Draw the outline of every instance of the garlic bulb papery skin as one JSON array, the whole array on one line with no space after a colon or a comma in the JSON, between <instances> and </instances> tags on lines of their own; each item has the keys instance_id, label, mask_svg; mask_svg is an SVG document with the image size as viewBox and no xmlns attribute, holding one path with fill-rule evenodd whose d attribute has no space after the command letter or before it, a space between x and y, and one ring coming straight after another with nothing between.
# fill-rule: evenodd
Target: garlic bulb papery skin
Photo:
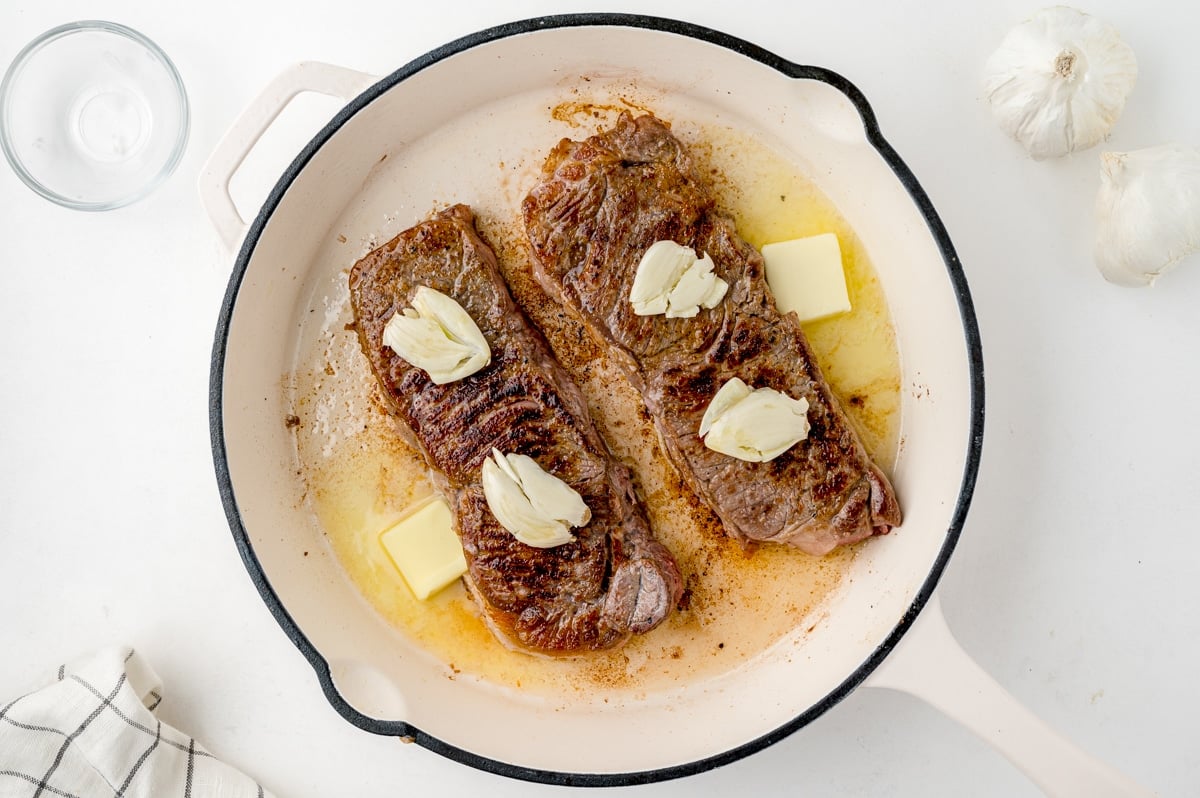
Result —
<instances>
[{"instance_id":1,"label":"garlic bulb papery skin","mask_svg":"<svg viewBox=\"0 0 1200 798\"><path fill-rule=\"evenodd\" d=\"M1200 149L1169 144L1123 153L1106 152L1101 155L1101 184L1097 196L1095 210L1097 226L1094 255L1097 266L1106 280L1124 286L1148 286L1183 259L1200 248Z\"/></svg>"},{"instance_id":2,"label":"garlic bulb papery skin","mask_svg":"<svg viewBox=\"0 0 1200 798\"><path fill-rule=\"evenodd\" d=\"M1022 144L1035 160L1062 156L1073 151L1089 148L1101 141L1117 120L1137 79L1137 63L1133 52L1113 26L1093 16L1065 6L1044 9L1012 29L986 63L984 89L998 125Z\"/></svg>"}]
</instances>

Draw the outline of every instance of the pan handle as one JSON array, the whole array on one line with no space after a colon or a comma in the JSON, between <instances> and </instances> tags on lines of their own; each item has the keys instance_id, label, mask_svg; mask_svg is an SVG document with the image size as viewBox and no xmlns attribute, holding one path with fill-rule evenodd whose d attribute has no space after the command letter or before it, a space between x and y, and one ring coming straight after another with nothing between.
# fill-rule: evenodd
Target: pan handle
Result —
<instances>
[{"instance_id":1,"label":"pan handle","mask_svg":"<svg viewBox=\"0 0 1200 798\"><path fill-rule=\"evenodd\" d=\"M241 114L213 151L200 173L199 190L202 202L217 233L228 250L233 253L248 227L248 222L242 218L234 203L229 190L230 182L256 144L287 105L299 94L306 92L320 93L348 101L379 80L376 76L329 64L311 61L294 64L277 76Z\"/></svg>"},{"instance_id":2,"label":"pan handle","mask_svg":"<svg viewBox=\"0 0 1200 798\"><path fill-rule=\"evenodd\" d=\"M896 690L915 696L966 727L1005 756L1051 798L1151 798L1156 795L1108 765L1092 757L1053 730L1020 703L970 658L953 636L946 623L938 597L935 593L898 646L864 684L871 687Z\"/></svg>"}]
</instances>

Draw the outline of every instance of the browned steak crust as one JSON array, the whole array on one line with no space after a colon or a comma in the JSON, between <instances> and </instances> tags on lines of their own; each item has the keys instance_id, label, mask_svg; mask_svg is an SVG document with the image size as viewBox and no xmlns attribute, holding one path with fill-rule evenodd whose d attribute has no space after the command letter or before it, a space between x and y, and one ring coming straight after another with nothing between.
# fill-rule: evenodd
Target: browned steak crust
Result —
<instances>
[{"instance_id":1,"label":"browned steak crust","mask_svg":"<svg viewBox=\"0 0 1200 798\"><path fill-rule=\"evenodd\" d=\"M717 513L728 533L741 540L783 542L817 555L888 530L902 520L899 505L888 481L871 461L825 383L794 314L780 314L768 289L761 255L739 237L731 220L718 210L712 189L695 175L688 153L664 123L649 114L636 119L624 113L615 127L583 141L564 140L550 153L540 182L523 201L524 218L539 283L611 349L643 396L670 459L693 489ZM697 434L701 418L714 392L735 375L753 387L771 387L809 402L810 436L769 463L744 462L708 449ZM651 244L667 238L712 256L716 274L731 286L723 302L691 319L635 315L628 298L640 257Z\"/></svg>"},{"instance_id":2,"label":"browned steak crust","mask_svg":"<svg viewBox=\"0 0 1200 798\"><path fill-rule=\"evenodd\" d=\"M406 438L420 449L452 511L469 566L467 581L493 630L506 642L525 649L554 654L612 647L659 624L678 602L683 586L672 554L651 534L644 510L634 496L629 471L613 459L593 426L580 391L551 356L547 345L514 304L498 270L494 254L476 232L471 209L459 204L404 232L358 261L350 275L351 299L362 349ZM530 456L581 494L591 511L591 522L575 531L576 541L547 550L525 546L500 526L489 509L480 484L480 467L492 448ZM491 346L492 363L465 379L440 386L383 344L383 328L394 313L410 305L415 289L422 284L453 297L474 319Z\"/></svg>"}]
</instances>

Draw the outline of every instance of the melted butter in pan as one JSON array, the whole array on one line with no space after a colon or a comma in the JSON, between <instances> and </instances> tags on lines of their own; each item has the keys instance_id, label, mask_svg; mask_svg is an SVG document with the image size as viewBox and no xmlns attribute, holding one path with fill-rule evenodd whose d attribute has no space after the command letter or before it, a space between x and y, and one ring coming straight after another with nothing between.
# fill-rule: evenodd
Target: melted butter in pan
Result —
<instances>
[{"instance_id":1,"label":"melted butter in pan","mask_svg":"<svg viewBox=\"0 0 1200 798\"><path fill-rule=\"evenodd\" d=\"M852 547L818 558L772 544L747 549L725 537L716 518L687 490L658 448L657 436L637 396L586 333L540 290L529 274L519 219L476 207L482 232L496 250L511 289L586 395L591 412L616 457L630 466L656 534L675 554L687 584L684 605L660 627L617 650L559 660L507 651L487 630L460 584L423 603L412 596L378 543L378 535L410 505L433 492L420 457L397 439L351 331L336 335L313 358L311 371L296 374L297 440L311 504L344 570L372 606L397 628L456 671L472 674L502 685L556 696L577 691L639 693L730 670L760 653L801 624L819 623L821 603L844 577L856 552ZM876 461L887 471L895 462L899 423L899 361L886 302L864 247L827 199L786 160L747 136L714 128L691 144L745 238L756 245L823 232L836 232L842 245L853 312L805 327L823 371Z\"/></svg>"}]
</instances>

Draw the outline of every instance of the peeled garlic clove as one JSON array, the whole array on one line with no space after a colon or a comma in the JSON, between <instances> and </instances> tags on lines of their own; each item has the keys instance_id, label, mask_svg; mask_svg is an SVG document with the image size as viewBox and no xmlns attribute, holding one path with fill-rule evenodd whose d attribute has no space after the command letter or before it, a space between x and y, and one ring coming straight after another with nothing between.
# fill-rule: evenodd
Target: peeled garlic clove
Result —
<instances>
[{"instance_id":1,"label":"peeled garlic clove","mask_svg":"<svg viewBox=\"0 0 1200 798\"><path fill-rule=\"evenodd\" d=\"M490 349L484 336L469 314L452 298L426 286L419 286L413 296L411 307L395 314L386 324L383 335L383 342L401 357L426 372L435 384L444 384L464 378L484 367L490 362Z\"/></svg>"},{"instance_id":2,"label":"peeled garlic clove","mask_svg":"<svg viewBox=\"0 0 1200 798\"><path fill-rule=\"evenodd\" d=\"M640 260L630 292L630 300L636 315L654 315L667 313L668 308L668 296L683 273L695 259L695 252L670 240L659 240L649 247Z\"/></svg>"},{"instance_id":3,"label":"peeled garlic clove","mask_svg":"<svg viewBox=\"0 0 1200 798\"><path fill-rule=\"evenodd\" d=\"M565 522L574 527L584 526L590 519L591 514L589 509L578 492L573 489L560 479L542 469L535 460L525 455L511 454L506 457L517 474L523 491L529 499L534 509L548 517Z\"/></svg>"},{"instance_id":4,"label":"peeled garlic clove","mask_svg":"<svg viewBox=\"0 0 1200 798\"><path fill-rule=\"evenodd\" d=\"M1137 63L1133 52L1113 26L1093 16L1065 6L1044 9L1011 30L986 63L984 89L998 125L1025 147L1035 160L1059 156L1096 145L1106 135L1120 115L1137 78Z\"/></svg>"},{"instance_id":5,"label":"peeled garlic clove","mask_svg":"<svg viewBox=\"0 0 1200 798\"><path fill-rule=\"evenodd\" d=\"M456 300L440 292L422 285L416 290L411 307L422 317L433 319L441 326L448 338L480 355L490 352L486 339L470 315Z\"/></svg>"},{"instance_id":6,"label":"peeled garlic clove","mask_svg":"<svg viewBox=\"0 0 1200 798\"><path fill-rule=\"evenodd\" d=\"M497 521L519 541L533 547L552 548L575 540L569 528L581 526L590 521L591 513L579 494L559 478L543 470L534 459L518 454L504 454L493 448L491 457L484 460L481 472L481 481L486 501Z\"/></svg>"},{"instance_id":7,"label":"peeled garlic clove","mask_svg":"<svg viewBox=\"0 0 1200 798\"><path fill-rule=\"evenodd\" d=\"M1104 152L1101 157L1101 182L1095 208L1097 226L1094 256L1100 272L1108 281L1125 286L1147 286L1190 254L1200 249L1200 150L1170 144L1124 153Z\"/></svg>"},{"instance_id":8,"label":"peeled garlic clove","mask_svg":"<svg viewBox=\"0 0 1200 798\"><path fill-rule=\"evenodd\" d=\"M519 484L521 479L517 472L506 456L498 449L493 447L491 451L492 457L496 465L509 477L515 482Z\"/></svg>"},{"instance_id":9,"label":"peeled garlic clove","mask_svg":"<svg viewBox=\"0 0 1200 798\"><path fill-rule=\"evenodd\" d=\"M720 303L728 288L728 284L714 273L714 263L708 254L698 257L693 249L669 240L659 240L650 246L640 259L630 291L629 298L635 314L643 316L664 314L669 318L690 318L696 316L701 307L711 309Z\"/></svg>"},{"instance_id":10,"label":"peeled garlic clove","mask_svg":"<svg viewBox=\"0 0 1200 798\"><path fill-rule=\"evenodd\" d=\"M807 437L810 427L807 417L808 403L804 398L795 399L775 389L764 387L752 390L739 378L731 378L714 396L701 422L700 433L707 448L744 461L757 462L770 461Z\"/></svg>"},{"instance_id":11,"label":"peeled garlic clove","mask_svg":"<svg viewBox=\"0 0 1200 798\"><path fill-rule=\"evenodd\" d=\"M490 459L484 461L481 480L487 502L493 514L504 528L527 545L538 547L551 547L569 542L573 539L564 523L553 519L548 519L534 508L516 482Z\"/></svg>"},{"instance_id":12,"label":"peeled garlic clove","mask_svg":"<svg viewBox=\"0 0 1200 798\"><path fill-rule=\"evenodd\" d=\"M706 254L701 258L696 260L682 273L667 297L668 307L666 314L668 318L690 318L695 316L701 307L710 309L721 301L729 285L713 273L714 264L710 256Z\"/></svg>"},{"instance_id":13,"label":"peeled garlic clove","mask_svg":"<svg viewBox=\"0 0 1200 798\"><path fill-rule=\"evenodd\" d=\"M702 437L707 434L716 420L739 402L751 394L751 390L741 378L733 377L727 381L712 398L702 418L698 433Z\"/></svg>"}]
</instances>

